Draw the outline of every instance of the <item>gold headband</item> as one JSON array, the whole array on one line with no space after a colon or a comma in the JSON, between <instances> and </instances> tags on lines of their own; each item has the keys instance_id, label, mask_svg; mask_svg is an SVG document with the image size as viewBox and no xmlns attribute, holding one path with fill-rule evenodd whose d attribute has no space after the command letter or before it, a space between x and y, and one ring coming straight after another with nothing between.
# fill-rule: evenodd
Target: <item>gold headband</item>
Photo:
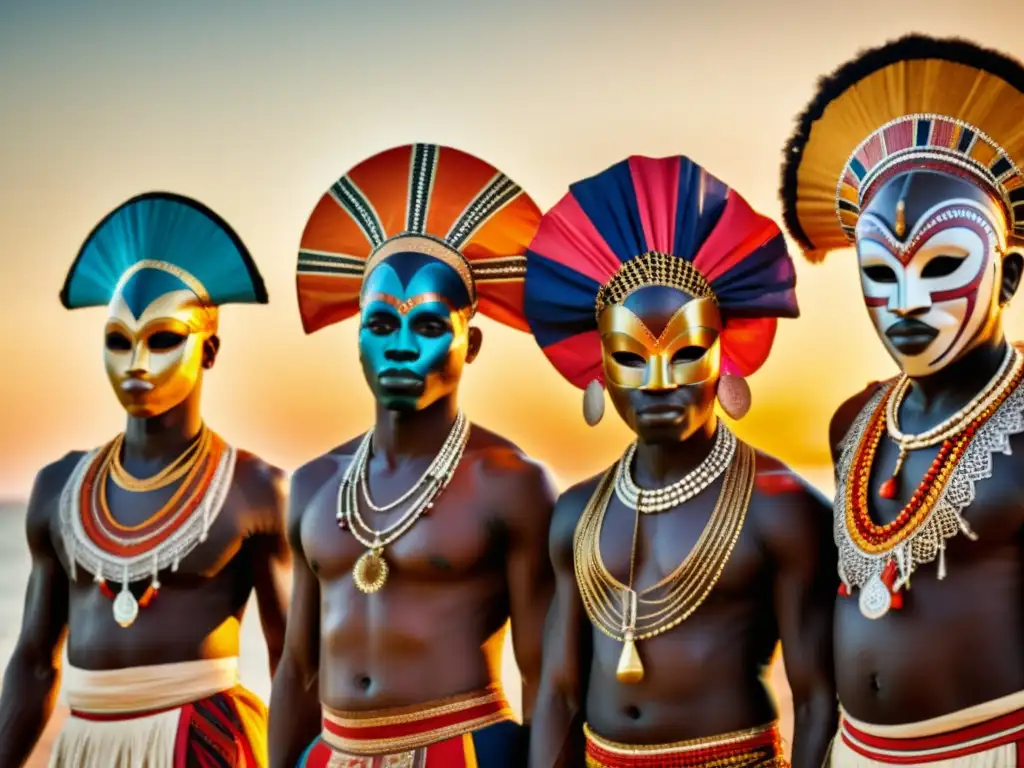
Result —
<instances>
[{"instance_id":1,"label":"gold headband","mask_svg":"<svg viewBox=\"0 0 1024 768\"><path fill-rule=\"evenodd\" d=\"M160 260L147 259L136 262L123 273L114 288L113 295L116 296L124 287L133 275L144 269L157 269L171 274L180 280L204 303L210 303L210 296L201 282L189 272L174 264Z\"/></svg>"},{"instance_id":2,"label":"gold headband","mask_svg":"<svg viewBox=\"0 0 1024 768\"><path fill-rule=\"evenodd\" d=\"M373 269L383 260L396 253L409 252L419 253L436 259L453 269L464 283L470 296L474 313L477 305L477 293L472 271L468 261L459 251L443 241L425 235L403 233L390 238L380 245L368 258L364 270L364 276L368 276Z\"/></svg>"},{"instance_id":3,"label":"gold headband","mask_svg":"<svg viewBox=\"0 0 1024 768\"><path fill-rule=\"evenodd\" d=\"M687 260L663 252L651 251L624 262L615 273L598 291L595 302L595 312L599 315L607 305L620 304L630 295L641 288L651 286L663 286L680 290L697 298L708 298L718 304L717 297L705 277Z\"/></svg>"}]
</instances>

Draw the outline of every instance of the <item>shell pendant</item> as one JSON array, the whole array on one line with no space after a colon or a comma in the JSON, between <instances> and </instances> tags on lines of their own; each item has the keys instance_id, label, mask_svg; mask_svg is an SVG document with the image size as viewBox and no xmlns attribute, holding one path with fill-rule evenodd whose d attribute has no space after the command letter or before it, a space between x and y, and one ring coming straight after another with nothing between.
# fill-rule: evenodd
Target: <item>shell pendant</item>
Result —
<instances>
[{"instance_id":1,"label":"shell pendant","mask_svg":"<svg viewBox=\"0 0 1024 768\"><path fill-rule=\"evenodd\" d=\"M112 610L114 619L121 627L126 628L132 625L135 621L139 613L139 607L138 602L128 587L126 582L113 602Z\"/></svg>"}]
</instances>

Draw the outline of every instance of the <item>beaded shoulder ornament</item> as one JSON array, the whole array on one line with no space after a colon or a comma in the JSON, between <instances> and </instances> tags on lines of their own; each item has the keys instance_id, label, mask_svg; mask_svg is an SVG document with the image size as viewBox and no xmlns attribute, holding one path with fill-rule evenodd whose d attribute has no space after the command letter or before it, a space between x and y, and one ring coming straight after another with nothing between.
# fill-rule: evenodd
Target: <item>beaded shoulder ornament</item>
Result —
<instances>
[{"instance_id":1,"label":"beaded shoulder ornament","mask_svg":"<svg viewBox=\"0 0 1024 768\"><path fill-rule=\"evenodd\" d=\"M885 429L885 403L897 387L896 382L878 390L853 422L844 440L837 468L837 486L834 505L834 536L839 551L838 570L841 581L840 594L847 597L855 586L860 591L859 608L867 618L876 619L902 605L902 589L909 588L911 575L921 566L938 560L938 579L943 580L946 574L945 551L947 541L961 533L973 541L977 537L962 513L976 499L975 483L992 477L992 456L996 453L1011 455L1010 436L1024 432L1024 387L1016 386L976 430L962 438L959 460L955 460L944 482L939 477L930 484L934 502L917 523L906 526L901 537L897 531L887 537L891 547L872 545L858 529L851 506L858 492L854 465L864 458L865 437L880 420L883 433ZM869 462L863 471L871 471Z\"/></svg>"},{"instance_id":2,"label":"beaded shoulder ornament","mask_svg":"<svg viewBox=\"0 0 1024 768\"><path fill-rule=\"evenodd\" d=\"M135 622L140 608L147 607L160 589L159 572L168 568L176 572L182 560L207 538L208 532L224 506L231 486L236 460L235 449L211 433L213 446L203 461L196 462L198 471L192 479L187 478L166 506L139 526L121 526L106 514L105 489L111 452L119 447L118 441L91 451L82 457L63 488L59 503L60 527L72 579L78 578L76 564L91 573L102 591L113 600L113 615L118 624L126 628ZM147 577L151 580L142 598L136 599L129 584ZM121 582L120 592L115 596L106 583L108 579Z\"/></svg>"}]
</instances>

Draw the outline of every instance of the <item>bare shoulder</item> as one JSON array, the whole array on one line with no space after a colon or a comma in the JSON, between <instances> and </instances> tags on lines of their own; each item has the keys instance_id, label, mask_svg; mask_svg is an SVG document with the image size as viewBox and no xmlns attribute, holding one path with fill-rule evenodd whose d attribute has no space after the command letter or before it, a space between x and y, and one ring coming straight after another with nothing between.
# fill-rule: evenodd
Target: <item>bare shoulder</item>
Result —
<instances>
[{"instance_id":1,"label":"bare shoulder","mask_svg":"<svg viewBox=\"0 0 1024 768\"><path fill-rule=\"evenodd\" d=\"M250 521L250 534L281 531L287 499L287 476L284 471L250 452L239 449L236 453L236 460L233 483L242 493L246 501L244 513Z\"/></svg>"},{"instance_id":2,"label":"bare shoulder","mask_svg":"<svg viewBox=\"0 0 1024 768\"><path fill-rule=\"evenodd\" d=\"M757 451L755 487L747 515L769 552L797 553L801 548L816 547L831 536L832 518L831 505L824 495L777 458Z\"/></svg>"},{"instance_id":3,"label":"bare shoulder","mask_svg":"<svg viewBox=\"0 0 1024 768\"><path fill-rule=\"evenodd\" d=\"M26 527L29 540L33 547L44 542L50 538L54 517L58 512L58 501L63 490L75 468L85 455L86 451L77 450L69 452L59 459L47 464L39 470L35 477L27 508L26 519Z\"/></svg>"},{"instance_id":4,"label":"bare shoulder","mask_svg":"<svg viewBox=\"0 0 1024 768\"><path fill-rule=\"evenodd\" d=\"M337 485L344 470L348 465L362 437L360 436L348 441L302 465L292 473L290 487L288 507L288 522L289 538L294 542L298 542L303 518L312 503L320 494Z\"/></svg>"},{"instance_id":5,"label":"bare shoulder","mask_svg":"<svg viewBox=\"0 0 1024 768\"><path fill-rule=\"evenodd\" d=\"M834 460L838 459L841 450L841 446L854 421L874 395L883 387L895 380L892 378L887 380L870 382L866 387L845 400L835 411L830 421L829 428L829 444Z\"/></svg>"},{"instance_id":6,"label":"bare shoulder","mask_svg":"<svg viewBox=\"0 0 1024 768\"><path fill-rule=\"evenodd\" d=\"M557 500L552 519L549 535L549 548L552 559L556 565L572 570L573 542L576 527L583 512L604 476L605 471L575 484L562 493Z\"/></svg>"},{"instance_id":7,"label":"bare shoulder","mask_svg":"<svg viewBox=\"0 0 1024 768\"><path fill-rule=\"evenodd\" d=\"M529 457L514 443L485 429L474 426L464 459L483 480L488 495L504 506L506 502L514 520L530 527L541 524L548 526L557 495L554 482L550 472L542 463Z\"/></svg>"}]
</instances>

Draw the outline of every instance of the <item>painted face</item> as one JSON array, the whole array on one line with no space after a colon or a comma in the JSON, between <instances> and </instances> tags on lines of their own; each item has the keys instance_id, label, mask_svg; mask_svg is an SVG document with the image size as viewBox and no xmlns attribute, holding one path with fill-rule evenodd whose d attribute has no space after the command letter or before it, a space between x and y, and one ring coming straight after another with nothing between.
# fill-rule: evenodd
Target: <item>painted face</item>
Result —
<instances>
[{"instance_id":1,"label":"painted face","mask_svg":"<svg viewBox=\"0 0 1024 768\"><path fill-rule=\"evenodd\" d=\"M897 177L873 199L858 221L856 235L863 295L874 324L888 351L906 374L915 378L933 374L993 337L999 326L999 290L1007 224L1001 210L981 190L966 182L939 174L919 172L909 178ZM902 197L905 205L905 236L895 234L896 203Z\"/></svg>"},{"instance_id":2,"label":"painted face","mask_svg":"<svg viewBox=\"0 0 1024 768\"><path fill-rule=\"evenodd\" d=\"M464 365L475 357L469 325L471 303L467 288L455 270L437 259L418 253L406 252L387 257L374 268L364 283L361 300L360 357L365 377L378 401L390 410L403 411L421 410L457 390Z\"/></svg>"},{"instance_id":3,"label":"painted face","mask_svg":"<svg viewBox=\"0 0 1024 768\"><path fill-rule=\"evenodd\" d=\"M132 417L151 418L162 414L181 403L192 393L201 377L204 343L216 332L217 309L199 300L195 293L172 276L157 270L143 270L135 275L114 297L109 306L105 334L105 364L109 379L121 404Z\"/></svg>"},{"instance_id":4,"label":"painted face","mask_svg":"<svg viewBox=\"0 0 1024 768\"><path fill-rule=\"evenodd\" d=\"M603 350L605 383L611 399L621 417L645 443L660 443L686 440L713 416L721 358L719 338L724 323L717 305L709 299L693 297L676 289L651 285L635 291L620 305L607 306L598 318Z\"/></svg>"}]
</instances>

